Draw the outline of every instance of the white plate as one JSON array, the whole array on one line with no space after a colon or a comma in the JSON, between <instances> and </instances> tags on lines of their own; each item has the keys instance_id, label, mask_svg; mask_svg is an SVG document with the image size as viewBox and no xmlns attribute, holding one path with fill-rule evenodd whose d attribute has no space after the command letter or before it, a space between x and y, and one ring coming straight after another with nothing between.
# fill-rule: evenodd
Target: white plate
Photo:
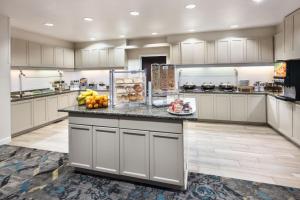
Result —
<instances>
[{"instance_id":1,"label":"white plate","mask_svg":"<svg viewBox=\"0 0 300 200\"><path fill-rule=\"evenodd\" d=\"M167 112L174 115L182 116L191 115L195 113L195 111L191 111L187 113L186 112L182 112L178 113L171 111L168 107Z\"/></svg>"}]
</instances>

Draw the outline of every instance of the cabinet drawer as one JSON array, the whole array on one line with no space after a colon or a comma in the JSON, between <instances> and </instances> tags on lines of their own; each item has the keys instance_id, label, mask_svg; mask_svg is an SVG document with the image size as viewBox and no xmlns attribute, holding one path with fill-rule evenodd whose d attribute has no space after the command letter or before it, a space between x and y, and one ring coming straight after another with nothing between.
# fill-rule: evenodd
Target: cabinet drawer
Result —
<instances>
[{"instance_id":1,"label":"cabinet drawer","mask_svg":"<svg viewBox=\"0 0 300 200\"><path fill-rule=\"evenodd\" d=\"M182 123L180 123L177 121L173 122L167 121L155 121L157 122L142 120L134 120L124 119L120 119L120 128L130 129L143 130L153 131L164 132L177 133L181 134L183 130L182 125Z\"/></svg>"},{"instance_id":2,"label":"cabinet drawer","mask_svg":"<svg viewBox=\"0 0 300 200\"><path fill-rule=\"evenodd\" d=\"M102 118L95 116L97 117L87 117L81 114L77 115L78 114L69 116L69 123L74 124L78 124L94 126L114 127L118 127L119 123L118 119L114 118L112 118L108 116L106 118Z\"/></svg>"}]
</instances>

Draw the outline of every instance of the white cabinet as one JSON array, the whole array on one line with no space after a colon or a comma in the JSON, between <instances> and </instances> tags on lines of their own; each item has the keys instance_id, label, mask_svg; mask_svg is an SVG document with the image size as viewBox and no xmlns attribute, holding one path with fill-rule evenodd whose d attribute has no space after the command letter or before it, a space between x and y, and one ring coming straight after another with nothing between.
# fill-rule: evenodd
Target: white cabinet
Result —
<instances>
[{"instance_id":1,"label":"white cabinet","mask_svg":"<svg viewBox=\"0 0 300 200\"><path fill-rule=\"evenodd\" d=\"M149 132L147 131L132 130L124 129L120 129L120 174L137 178L145 179L149 179Z\"/></svg>"},{"instance_id":2,"label":"white cabinet","mask_svg":"<svg viewBox=\"0 0 300 200\"><path fill-rule=\"evenodd\" d=\"M248 95L247 102L248 100L248 109L247 107L248 115L247 120L250 122L262 123L266 123L266 96L264 95Z\"/></svg>"},{"instance_id":3,"label":"white cabinet","mask_svg":"<svg viewBox=\"0 0 300 200\"><path fill-rule=\"evenodd\" d=\"M278 127L278 108L277 99L275 97L268 95L267 100L267 114L268 124L274 128L277 129Z\"/></svg>"},{"instance_id":4,"label":"white cabinet","mask_svg":"<svg viewBox=\"0 0 300 200\"><path fill-rule=\"evenodd\" d=\"M231 95L231 101L230 99L231 105L231 121L236 121L243 122L247 121L247 95Z\"/></svg>"},{"instance_id":5,"label":"white cabinet","mask_svg":"<svg viewBox=\"0 0 300 200\"><path fill-rule=\"evenodd\" d=\"M47 120L46 101L47 103L46 98L38 98L33 100L33 110L34 126L38 126L46 123L47 121Z\"/></svg>"},{"instance_id":6,"label":"white cabinet","mask_svg":"<svg viewBox=\"0 0 300 200\"><path fill-rule=\"evenodd\" d=\"M284 45L285 57L286 59L290 59L293 58L294 44L293 45L294 31L294 16L292 15L290 15L286 17L284 21Z\"/></svg>"},{"instance_id":7,"label":"white cabinet","mask_svg":"<svg viewBox=\"0 0 300 200\"><path fill-rule=\"evenodd\" d=\"M93 49L89 51L89 59L87 65L89 67L95 68L100 66L100 51L97 49Z\"/></svg>"},{"instance_id":8,"label":"white cabinet","mask_svg":"<svg viewBox=\"0 0 300 200\"><path fill-rule=\"evenodd\" d=\"M74 68L74 61L75 63L74 56L74 51L73 49L65 48L63 50L63 67L66 68L72 68L70 69Z\"/></svg>"},{"instance_id":9,"label":"white cabinet","mask_svg":"<svg viewBox=\"0 0 300 200\"><path fill-rule=\"evenodd\" d=\"M283 33L279 33L274 36L274 42L275 48L274 46L275 54L275 59L276 61L280 60L284 60L284 55L285 57L284 50L284 35Z\"/></svg>"},{"instance_id":10,"label":"white cabinet","mask_svg":"<svg viewBox=\"0 0 300 200\"><path fill-rule=\"evenodd\" d=\"M100 59L99 63L99 67L107 67L109 63L108 62L108 49L99 49L99 59Z\"/></svg>"},{"instance_id":11,"label":"white cabinet","mask_svg":"<svg viewBox=\"0 0 300 200\"><path fill-rule=\"evenodd\" d=\"M285 101L281 100L278 100L278 117L279 115L278 121L279 125L278 130L283 134L289 137L292 137L293 133L293 104L290 102Z\"/></svg>"},{"instance_id":12,"label":"white cabinet","mask_svg":"<svg viewBox=\"0 0 300 200\"><path fill-rule=\"evenodd\" d=\"M81 64L80 68L86 68L90 67L90 50L86 49L82 49L81 51L80 49L81 60Z\"/></svg>"},{"instance_id":13,"label":"white cabinet","mask_svg":"<svg viewBox=\"0 0 300 200\"><path fill-rule=\"evenodd\" d=\"M294 104L293 111L293 137L299 144L300 142L300 105L298 105Z\"/></svg>"},{"instance_id":14,"label":"white cabinet","mask_svg":"<svg viewBox=\"0 0 300 200\"><path fill-rule=\"evenodd\" d=\"M57 119L58 119L59 116L58 111L58 96L51 96L47 97L46 107L47 111L47 120L48 122L53 121Z\"/></svg>"},{"instance_id":15,"label":"white cabinet","mask_svg":"<svg viewBox=\"0 0 300 200\"><path fill-rule=\"evenodd\" d=\"M55 50L55 63L56 67L61 68L65 67L64 66L64 49L59 47L56 47Z\"/></svg>"},{"instance_id":16,"label":"white cabinet","mask_svg":"<svg viewBox=\"0 0 300 200\"><path fill-rule=\"evenodd\" d=\"M58 100L58 109L62 109L68 107L69 105L69 94L62 94L57 96ZM68 113L64 112L59 112L58 115L59 118L68 116Z\"/></svg>"},{"instance_id":17,"label":"white cabinet","mask_svg":"<svg viewBox=\"0 0 300 200\"><path fill-rule=\"evenodd\" d=\"M180 44L172 44L170 47L170 63L173 64L181 64L181 55Z\"/></svg>"},{"instance_id":18,"label":"white cabinet","mask_svg":"<svg viewBox=\"0 0 300 200\"><path fill-rule=\"evenodd\" d=\"M42 65L42 48L40 44L32 42L29 42L28 47L28 59L29 63L28 61L29 66L34 67L41 67Z\"/></svg>"},{"instance_id":19,"label":"white cabinet","mask_svg":"<svg viewBox=\"0 0 300 200\"><path fill-rule=\"evenodd\" d=\"M247 38L245 41L245 58L246 56L245 61L247 63L252 63L259 62L259 40L255 39L253 39Z\"/></svg>"},{"instance_id":20,"label":"white cabinet","mask_svg":"<svg viewBox=\"0 0 300 200\"><path fill-rule=\"evenodd\" d=\"M78 105L77 98L79 94L77 93L79 92L71 92L73 93L69 93L69 106L74 106Z\"/></svg>"},{"instance_id":21,"label":"white cabinet","mask_svg":"<svg viewBox=\"0 0 300 200\"><path fill-rule=\"evenodd\" d=\"M27 61L28 41L19 39L12 38L11 41L11 65L14 66L27 66L28 62Z\"/></svg>"},{"instance_id":22,"label":"white cabinet","mask_svg":"<svg viewBox=\"0 0 300 200\"><path fill-rule=\"evenodd\" d=\"M13 134L29 129L33 127L33 101L31 100L27 100L29 101L24 101L16 102L12 103L11 112L12 131L12 135Z\"/></svg>"},{"instance_id":23,"label":"white cabinet","mask_svg":"<svg viewBox=\"0 0 300 200\"><path fill-rule=\"evenodd\" d=\"M218 120L222 120L226 121L230 120L230 114L231 108L230 110L231 105L230 100L230 95L224 94L216 94L214 97L214 101L215 105L214 107L215 119Z\"/></svg>"},{"instance_id":24,"label":"white cabinet","mask_svg":"<svg viewBox=\"0 0 300 200\"><path fill-rule=\"evenodd\" d=\"M108 52L108 67L124 67L125 65L125 49L123 48L111 48L113 49L109 49ZM106 67L107 65L104 61L102 67ZM103 56L106 56L107 52L103 51Z\"/></svg>"},{"instance_id":25,"label":"white cabinet","mask_svg":"<svg viewBox=\"0 0 300 200\"><path fill-rule=\"evenodd\" d=\"M197 99L198 101L197 105L198 115L199 119L214 119L214 95L212 94L199 94Z\"/></svg>"},{"instance_id":26,"label":"white cabinet","mask_svg":"<svg viewBox=\"0 0 300 200\"><path fill-rule=\"evenodd\" d=\"M94 127L93 130L93 167L94 169L99 171L104 172L115 174L119 174L119 128L98 127Z\"/></svg>"},{"instance_id":27,"label":"white cabinet","mask_svg":"<svg viewBox=\"0 0 300 200\"><path fill-rule=\"evenodd\" d=\"M92 126L74 125L70 124L69 127L69 159L71 166L89 169L92 169L92 146L93 148L92 141Z\"/></svg>"},{"instance_id":28,"label":"white cabinet","mask_svg":"<svg viewBox=\"0 0 300 200\"><path fill-rule=\"evenodd\" d=\"M204 64L205 62L205 42L203 41L198 41L196 42L182 42L181 45L181 58L182 64Z\"/></svg>"},{"instance_id":29,"label":"white cabinet","mask_svg":"<svg viewBox=\"0 0 300 200\"><path fill-rule=\"evenodd\" d=\"M294 49L294 53L293 58L296 59L300 59L300 10L299 10L294 13L294 35L293 33L294 41L293 39L294 46L293 44Z\"/></svg>"},{"instance_id":30,"label":"white cabinet","mask_svg":"<svg viewBox=\"0 0 300 200\"><path fill-rule=\"evenodd\" d=\"M43 45L42 48L42 66L45 67L55 67L55 48L51 46L49 46Z\"/></svg>"},{"instance_id":31,"label":"white cabinet","mask_svg":"<svg viewBox=\"0 0 300 200\"><path fill-rule=\"evenodd\" d=\"M244 56L244 51L245 39L241 38L232 38L230 41L230 63L243 63L245 61Z\"/></svg>"},{"instance_id":32,"label":"white cabinet","mask_svg":"<svg viewBox=\"0 0 300 200\"><path fill-rule=\"evenodd\" d=\"M214 64L216 63L215 48L215 41L207 41L206 44L206 50L205 54L206 54L205 64Z\"/></svg>"},{"instance_id":33,"label":"white cabinet","mask_svg":"<svg viewBox=\"0 0 300 200\"><path fill-rule=\"evenodd\" d=\"M222 64L230 63L230 39L224 39L216 41L216 45L217 47L216 46L217 50L216 48L217 56L216 54L217 58L217 63Z\"/></svg>"},{"instance_id":34,"label":"white cabinet","mask_svg":"<svg viewBox=\"0 0 300 200\"><path fill-rule=\"evenodd\" d=\"M169 184L178 185L182 185L184 177L183 171L184 167L183 150L183 143L182 134L163 133L157 132L150 132L150 180L157 181Z\"/></svg>"},{"instance_id":35,"label":"white cabinet","mask_svg":"<svg viewBox=\"0 0 300 200\"><path fill-rule=\"evenodd\" d=\"M270 63L274 62L273 44L273 37L266 37L268 38L264 38L260 39L260 61L263 62L268 62L266 63L270 62Z\"/></svg>"}]
</instances>

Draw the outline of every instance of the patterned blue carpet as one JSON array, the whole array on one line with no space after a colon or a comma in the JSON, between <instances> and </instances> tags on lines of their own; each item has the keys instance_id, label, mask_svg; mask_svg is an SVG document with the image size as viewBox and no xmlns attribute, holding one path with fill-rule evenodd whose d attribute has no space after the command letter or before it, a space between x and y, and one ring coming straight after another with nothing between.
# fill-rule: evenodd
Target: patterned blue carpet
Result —
<instances>
[{"instance_id":1,"label":"patterned blue carpet","mask_svg":"<svg viewBox=\"0 0 300 200\"><path fill-rule=\"evenodd\" d=\"M190 173L188 180L188 190L184 192L178 192L161 188L126 182L75 172L73 168L67 165L68 158L66 154L12 146L4 145L0 147L0 199L10 200L21 199L36 200L69 199L74 199L93 200L100 199L111 200L120 199L141 200L148 199L167 200L174 199L178 200L189 199L218 200L252 200L256 199L269 200L300 200L300 190L291 188L234 179L224 178L216 176Z\"/></svg>"}]
</instances>

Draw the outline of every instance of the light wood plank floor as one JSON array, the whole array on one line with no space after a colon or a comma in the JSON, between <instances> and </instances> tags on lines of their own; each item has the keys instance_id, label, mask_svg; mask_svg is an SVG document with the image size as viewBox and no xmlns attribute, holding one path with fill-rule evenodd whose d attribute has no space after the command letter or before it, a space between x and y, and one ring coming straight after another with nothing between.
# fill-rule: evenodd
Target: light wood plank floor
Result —
<instances>
[{"instance_id":1,"label":"light wood plank floor","mask_svg":"<svg viewBox=\"0 0 300 200\"><path fill-rule=\"evenodd\" d=\"M189 170L195 172L220 176L267 183L300 188L300 149L275 132L271 128L259 126L233 125L226 124L204 123L188 123L185 132L188 136L189 150ZM14 138L11 143L13 145L68 153L68 120L53 124L48 126L21 136Z\"/></svg>"}]
</instances>

